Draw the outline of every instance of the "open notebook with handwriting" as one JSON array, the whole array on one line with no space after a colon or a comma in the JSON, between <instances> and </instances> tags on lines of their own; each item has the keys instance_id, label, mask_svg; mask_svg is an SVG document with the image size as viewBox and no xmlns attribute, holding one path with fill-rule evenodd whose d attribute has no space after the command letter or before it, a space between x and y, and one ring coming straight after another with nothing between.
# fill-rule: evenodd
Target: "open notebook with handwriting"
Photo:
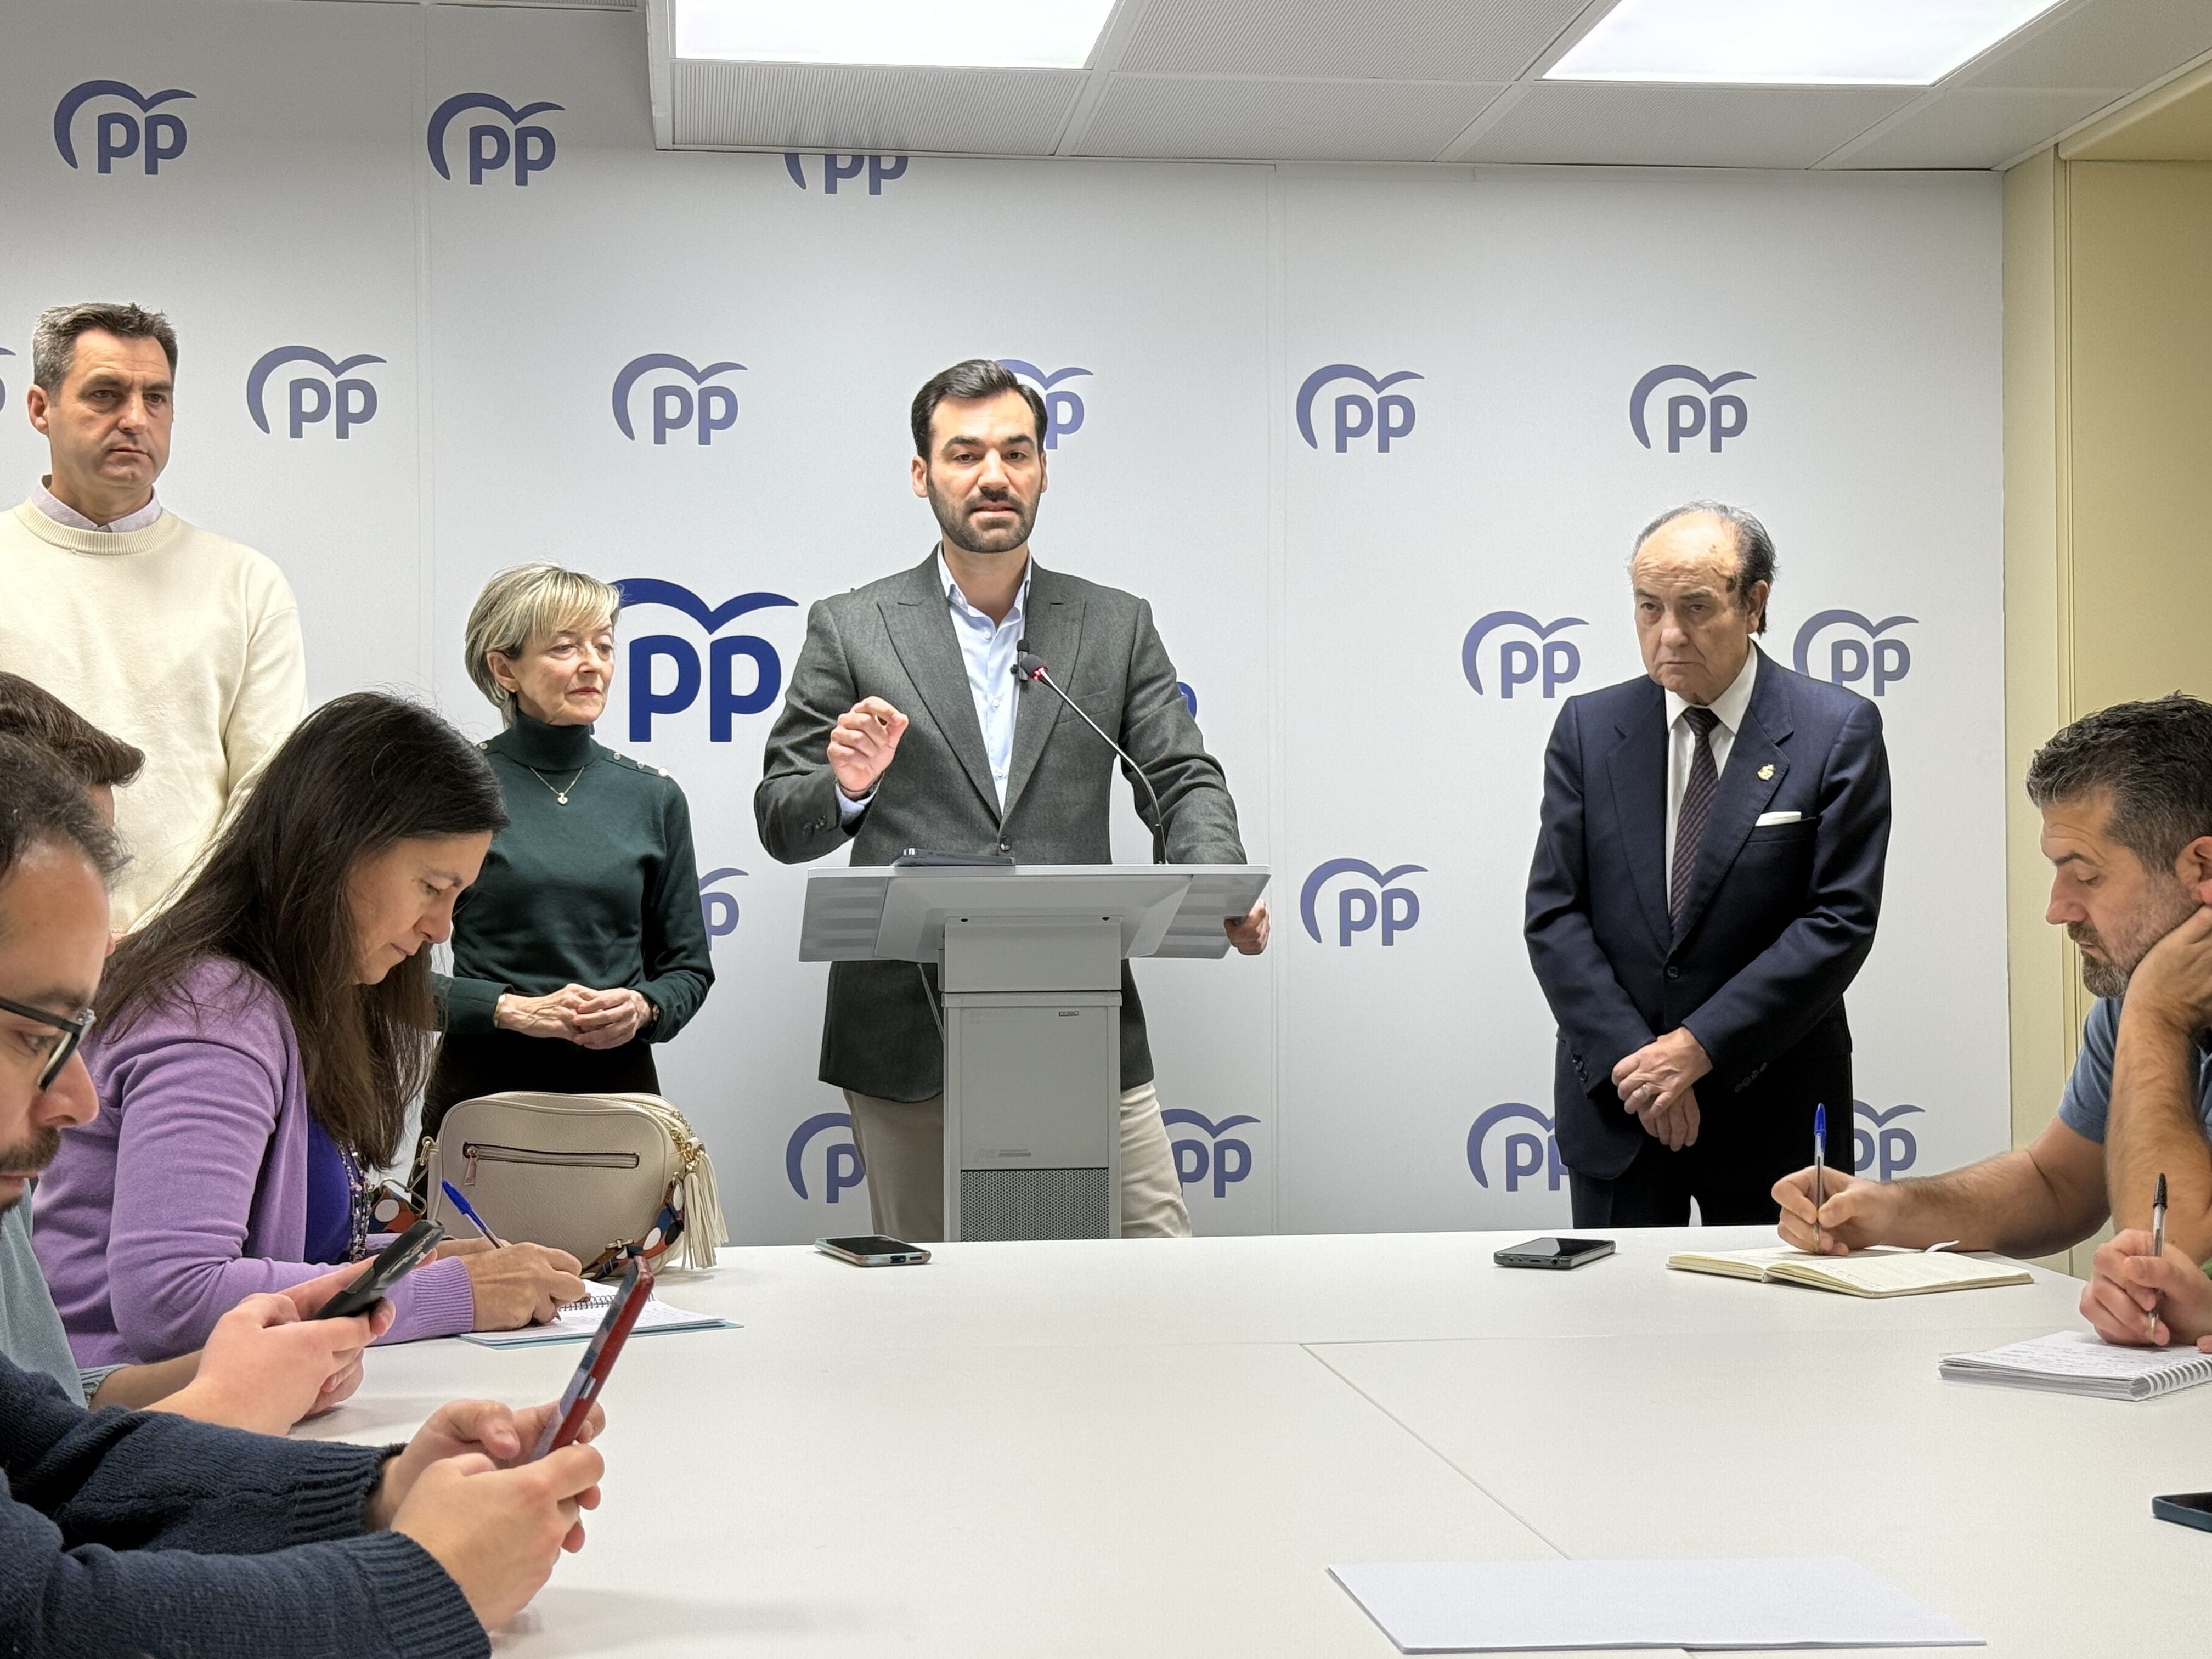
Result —
<instances>
[{"instance_id":1,"label":"open notebook with handwriting","mask_svg":"<svg viewBox=\"0 0 2212 1659\"><path fill-rule=\"evenodd\" d=\"M2110 1345L2093 1333L2072 1329L2019 1342L1982 1352L1946 1355L1939 1362L1940 1375L1946 1379L2137 1401L2212 1381L2212 1355L2190 1347L2160 1349Z\"/></svg>"},{"instance_id":2,"label":"open notebook with handwriting","mask_svg":"<svg viewBox=\"0 0 2212 1659\"><path fill-rule=\"evenodd\" d=\"M1782 1246L1723 1252L1680 1252L1668 1257L1667 1266L1676 1270L1802 1285L1863 1297L1881 1298L1950 1291L2033 1283L2031 1273L2010 1262L1986 1261L1941 1250L1922 1251L1880 1247L1841 1256L1819 1255Z\"/></svg>"},{"instance_id":3,"label":"open notebook with handwriting","mask_svg":"<svg viewBox=\"0 0 2212 1659\"><path fill-rule=\"evenodd\" d=\"M593 1291L582 1300L565 1305L551 1322L514 1330L465 1333L459 1339L477 1345L495 1347L513 1347L587 1340L597 1332L616 1294L615 1286ZM692 1314L672 1307L653 1296L647 1299L631 1331L633 1336L684 1330L736 1327L732 1322L714 1316Z\"/></svg>"}]
</instances>

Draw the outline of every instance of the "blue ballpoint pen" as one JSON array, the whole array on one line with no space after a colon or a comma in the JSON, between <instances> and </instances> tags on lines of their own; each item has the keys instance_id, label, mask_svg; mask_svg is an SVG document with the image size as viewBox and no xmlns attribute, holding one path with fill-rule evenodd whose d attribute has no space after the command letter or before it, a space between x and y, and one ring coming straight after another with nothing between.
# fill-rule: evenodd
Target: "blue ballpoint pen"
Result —
<instances>
[{"instance_id":1,"label":"blue ballpoint pen","mask_svg":"<svg viewBox=\"0 0 2212 1659\"><path fill-rule=\"evenodd\" d=\"M478 1231L485 1239L495 1247L503 1247L503 1243L492 1231L465 1198L450 1182L441 1181L441 1184L446 1195L459 1212Z\"/></svg>"},{"instance_id":2,"label":"blue ballpoint pen","mask_svg":"<svg viewBox=\"0 0 2212 1659\"><path fill-rule=\"evenodd\" d=\"M1814 1151L1814 1201L1815 1211L1815 1223L1814 1241L1815 1254L1821 1250L1821 1233L1819 1213L1824 1201L1825 1152L1825 1103L1816 1104L1814 1127L1815 1146Z\"/></svg>"}]
</instances>

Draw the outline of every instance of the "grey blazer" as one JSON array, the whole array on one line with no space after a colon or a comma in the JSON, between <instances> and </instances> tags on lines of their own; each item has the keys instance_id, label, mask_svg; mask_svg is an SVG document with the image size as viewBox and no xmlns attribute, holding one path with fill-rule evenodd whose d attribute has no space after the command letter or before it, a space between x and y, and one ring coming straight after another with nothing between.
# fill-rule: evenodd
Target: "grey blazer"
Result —
<instances>
[{"instance_id":1,"label":"grey blazer","mask_svg":"<svg viewBox=\"0 0 2212 1659\"><path fill-rule=\"evenodd\" d=\"M762 846L780 862L806 863L851 842L853 865L887 865L910 848L965 854L1008 852L1027 864L1109 863L1113 753L1044 686L1022 686L1004 812L1000 811L963 656L938 579L935 548L919 567L814 605L781 712L770 734L754 806ZM1161 800L1170 862L1245 862L1232 798L1185 702L1146 600L1033 565L1025 635L1055 680L1143 766ZM920 1101L943 1089L943 1048L919 974L906 963L842 962L831 964L819 1077L827 1084L891 1100ZM842 826L826 744L837 717L872 695L907 713L911 722L866 812ZM1134 1088L1154 1077L1142 1007L1125 964L1121 1027L1121 1085ZM1139 814L1150 826L1150 808L1130 774Z\"/></svg>"}]
</instances>

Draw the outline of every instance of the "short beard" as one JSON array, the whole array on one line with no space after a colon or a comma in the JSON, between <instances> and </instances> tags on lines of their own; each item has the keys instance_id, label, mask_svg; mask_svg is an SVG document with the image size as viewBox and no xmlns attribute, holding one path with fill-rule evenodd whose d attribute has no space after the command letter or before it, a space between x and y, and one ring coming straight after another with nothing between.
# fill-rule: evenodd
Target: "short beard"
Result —
<instances>
[{"instance_id":1,"label":"short beard","mask_svg":"<svg viewBox=\"0 0 2212 1659\"><path fill-rule=\"evenodd\" d=\"M2068 933L2079 946L2086 943L2098 947L2101 960L2083 953L2080 968L2084 986L2094 997L2113 999L2124 996L2133 971L2150 949L2199 908L2196 897L2177 881L2160 884L2160 901L2147 913L2139 927L2131 927L2125 939L2107 942L2086 923L2069 924Z\"/></svg>"},{"instance_id":2,"label":"short beard","mask_svg":"<svg viewBox=\"0 0 2212 1659\"><path fill-rule=\"evenodd\" d=\"M50 1127L34 1132L24 1140L9 1147L0 1148L0 1169L9 1172L34 1175L44 1170L58 1154L59 1145L59 1130ZM12 1208L18 1199L0 1202L0 1214Z\"/></svg>"},{"instance_id":3,"label":"short beard","mask_svg":"<svg viewBox=\"0 0 2212 1659\"><path fill-rule=\"evenodd\" d=\"M954 503L940 493L933 480L927 483L927 497L946 540L968 553L984 556L1005 553L1026 544L1036 518L1034 504L1024 511L1018 503L1009 502L1019 519L1016 530L981 536L973 529L963 503Z\"/></svg>"}]
</instances>

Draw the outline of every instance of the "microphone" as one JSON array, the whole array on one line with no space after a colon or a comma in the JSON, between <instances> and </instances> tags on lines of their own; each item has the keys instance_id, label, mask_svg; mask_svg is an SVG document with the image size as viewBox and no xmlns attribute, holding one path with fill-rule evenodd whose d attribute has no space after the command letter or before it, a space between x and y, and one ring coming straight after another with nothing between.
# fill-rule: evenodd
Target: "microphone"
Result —
<instances>
[{"instance_id":1,"label":"microphone","mask_svg":"<svg viewBox=\"0 0 2212 1659\"><path fill-rule=\"evenodd\" d=\"M1144 789L1153 810L1152 836L1154 863L1163 865L1168 863L1165 851L1164 812L1155 789L1141 767L1051 678L1044 661L1029 651L1025 637L1016 643L1017 658L1010 672L1025 685L1032 682L1044 684L1124 761Z\"/></svg>"}]
</instances>

